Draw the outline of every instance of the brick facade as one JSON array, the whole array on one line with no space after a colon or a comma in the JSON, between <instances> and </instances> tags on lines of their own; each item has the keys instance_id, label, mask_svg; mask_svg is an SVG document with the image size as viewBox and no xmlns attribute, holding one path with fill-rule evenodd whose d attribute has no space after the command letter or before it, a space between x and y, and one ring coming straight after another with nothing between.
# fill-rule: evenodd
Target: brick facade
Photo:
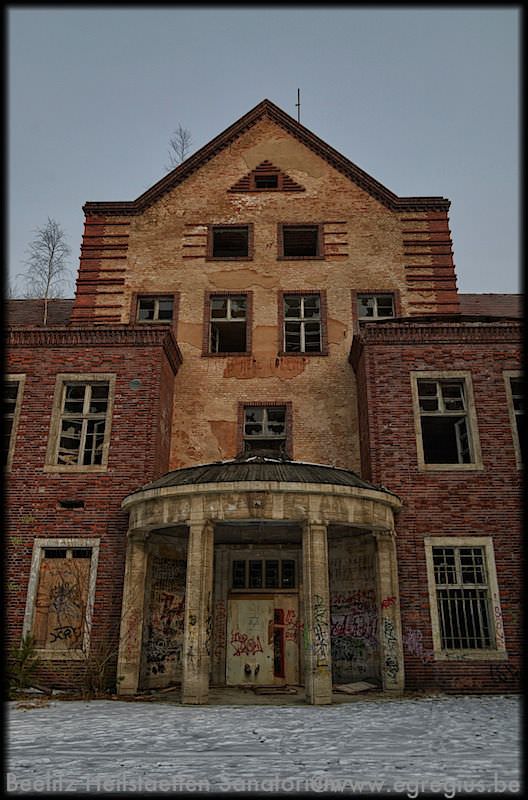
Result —
<instances>
[{"instance_id":1,"label":"brick facade","mask_svg":"<svg viewBox=\"0 0 528 800\"><path fill-rule=\"evenodd\" d=\"M9 305L6 373L26 376L8 484L10 546L7 559L9 597L8 631L15 643L22 634L34 542L44 538L100 538L91 643L105 643L119 634L129 516L120 507L125 497L168 471L235 458L242 444L241 416L244 405L284 405L287 409L287 445L293 460L349 469L375 485L389 488L404 504L395 518L403 650L407 688L455 691L514 691L519 676L520 471L515 454L504 372L520 370L520 323L515 314L493 317L493 296L466 295L462 304L457 290L447 200L441 197L398 197L268 101L264 101L134 201L87 203L76 295L71 307L61 300L50 304L51 327L40 326L37 305L21 300ZM493 543L507 655L499 660L434 658L424 540L434 537L489 537ZM482 463L478 469L419 470L411 378L413 372L443 373L455 370L471 375ZM46 472L45 466L57 374L113 374L116 381L106 470ZM283 353L284 294L321 295L322 352ZM219 295L247 296L247 353L209 353L210 298ZM210 231L213 226L248 226L250 245L247 257L211 258ZM280 236L284 224L318 226L318 248L312 257L283 257ZM357 294L393 293L396 319L364 323L357 320ZM170 324L140 324L136 317L139 296L174 297L174 315ZM78 683L82 664L63 660L46 662L42 677L57 686ZM259 189L258 175L279 175L276 187ZM60 500L83 500L84 508L61 509ZM500 294L499 314L515 306ZM374 553L373 538L364 547Z\"/></svg>"}]
</instances>

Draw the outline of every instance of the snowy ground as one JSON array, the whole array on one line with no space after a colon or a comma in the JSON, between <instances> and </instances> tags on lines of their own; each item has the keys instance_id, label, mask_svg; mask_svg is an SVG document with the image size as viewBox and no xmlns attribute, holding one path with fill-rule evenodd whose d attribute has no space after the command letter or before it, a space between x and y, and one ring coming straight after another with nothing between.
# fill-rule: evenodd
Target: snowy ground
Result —
<instances>
[{"instance_id":1,"label":"snowy ground","mask_svg":"<svg viewBox=\"0 0 528 800\"><path fill-rule=\"evenodd\" d=\"M386 700L370 699L366 695L350 703L321 707L302 705L183 706L169 702L53 701L44 707L25 709L9 702L7 790L14 793L107 792L222 792L293 793L297 792L384 793L413 799L425 793L451 798L468 793L492 792L496 794L520 792L520 698L515 696L439 696Z\"/></svg>"}]
</instances>

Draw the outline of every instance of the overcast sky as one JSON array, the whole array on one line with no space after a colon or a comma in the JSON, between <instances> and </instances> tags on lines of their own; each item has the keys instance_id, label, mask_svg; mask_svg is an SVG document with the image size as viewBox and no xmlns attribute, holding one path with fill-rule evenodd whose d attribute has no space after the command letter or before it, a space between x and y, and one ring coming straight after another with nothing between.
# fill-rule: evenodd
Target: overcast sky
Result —
<instances>
[{"instance_id":1,"label":"overcast sky","mask_svg":"<svg viewBox=\"0 0 528 800\"><path fill-rule=\"evenodd\" d=\"M296 118L297 87L301 90L301 123L398 195L438 195L451 199L450 219L459 289L466 292L519 292L519 44L520 12L517 6L422 7L264 6L242 7L198 6L189 7L11 7L8 11L8 216L10 277L24 270L25 248L49 215L62 225L72 250L71 273L76 274L83 226L82 204L87 201L132 200L167 173L169 138L179 122L191 131L195 151L266 97Z\"/></svg>"}]
</instances>

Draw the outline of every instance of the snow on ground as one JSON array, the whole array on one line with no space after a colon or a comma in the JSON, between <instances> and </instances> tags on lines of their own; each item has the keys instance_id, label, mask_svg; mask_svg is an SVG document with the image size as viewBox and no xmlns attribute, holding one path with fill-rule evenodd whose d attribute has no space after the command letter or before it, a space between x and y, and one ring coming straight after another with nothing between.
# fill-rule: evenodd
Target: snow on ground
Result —
<instances>
[{"instance_id":1,"label":"snow on ground","mask_svg":"<svg viewBox=\"0 0 528 800\"><path fill-rule=\"evenodd\" d=\"M297 792L389 793L412 799L429 792L450 798L467 793L512 793L520 791L520 698L516 696L439 696L377 700L364 697L352 703L318 707L306 705L184 706L167 702L73 701L51 701L48 705L28 710L9 702L7 769L7 791L16 793L107 792L262 792L291 794Z\"/></svg>"}]
</instances>

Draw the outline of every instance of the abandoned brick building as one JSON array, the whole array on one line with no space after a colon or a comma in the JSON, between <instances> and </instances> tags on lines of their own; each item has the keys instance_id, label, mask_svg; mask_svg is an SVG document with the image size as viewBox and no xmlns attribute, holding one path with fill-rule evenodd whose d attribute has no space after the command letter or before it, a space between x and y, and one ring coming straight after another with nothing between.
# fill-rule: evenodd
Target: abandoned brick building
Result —
<instances>
[{"instance_id":1,"label":"abandoned brick building","mask_svg":"<svg viewBox=\"0 0 528 800\"><path fill-rule=\"evenodd\" d=\"M305 686L307 703L331 703L333 685L367 680L384 690L514 691L519 676L520 497L522 466L521 317L519 296L460 294L457 289L446 198L397 196L266 99L135 200L87 203L75 299L51 301L48 324L42 325L42 301L8 301L5 452L9 507L8 624L12 643L32 633L41 659L41 680L61 688L79 686L90 664L105 663L107 685L127 695L181 683L183 703L207 703L209 686Z\"/></svg>"}]
</instances>

